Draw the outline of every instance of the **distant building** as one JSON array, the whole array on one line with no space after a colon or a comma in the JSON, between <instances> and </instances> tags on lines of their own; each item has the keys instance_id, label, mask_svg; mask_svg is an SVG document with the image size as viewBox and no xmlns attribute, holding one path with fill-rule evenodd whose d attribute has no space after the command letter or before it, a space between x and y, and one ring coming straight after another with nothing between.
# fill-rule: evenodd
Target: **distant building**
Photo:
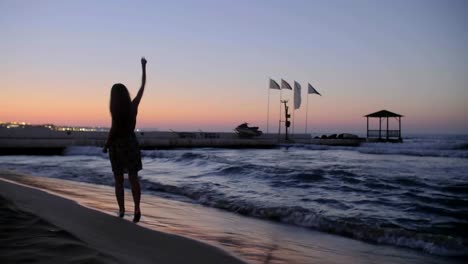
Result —
<instances>
[{"instance_id":1,"label":"distant building","mask_svg":"<svg viewBox=\"0 0 468 264\"><path fill-rule=\"evenodd\" d=\"M21 128L34 128L32 127L39 128L45 128L56 131L68 131L95 132L105 132L109 131L109 128L97 127L83 127L61 126L56 126L52 124L34 125L29 124L31 123L21 122L0 122L0 127L3 127L8 129Z\"/></svg>"}]
</instances>

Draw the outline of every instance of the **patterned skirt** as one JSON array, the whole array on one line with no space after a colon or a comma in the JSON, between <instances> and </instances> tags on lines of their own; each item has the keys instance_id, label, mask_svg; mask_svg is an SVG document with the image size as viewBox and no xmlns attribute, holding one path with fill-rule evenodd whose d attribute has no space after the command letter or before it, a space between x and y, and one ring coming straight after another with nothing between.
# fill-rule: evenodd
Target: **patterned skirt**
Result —
<instances>
[{"instance_id":1,"label":"patterned skirt","mask_svg":"<svg viewBox=\"0 0 468 264\"><path fill-rule=\"evenodd\" d=\"M137 172L142 169L141 155L138 142L134 133L128 137L116 139L113 141L109 148L109 155L112 167L113 172L120 174L132 172Z\"/></svg>"}]
</instances>

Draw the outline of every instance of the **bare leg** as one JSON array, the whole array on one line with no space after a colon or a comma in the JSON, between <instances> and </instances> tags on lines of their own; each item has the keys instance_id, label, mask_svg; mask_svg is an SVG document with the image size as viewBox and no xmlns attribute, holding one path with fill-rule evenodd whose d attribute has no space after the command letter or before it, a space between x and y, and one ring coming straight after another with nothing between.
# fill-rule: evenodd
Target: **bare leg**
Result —
<instances>
[{"instance_id":1,"label":"bare leg","mask_svg":"<svg viewBox=\"0 0 468 264\"><path fill-rule=\"evenodd\" d=\"M123 213L125 212L124 197L124 176L125 175L121 174L114 173L115 185L115 193L119 208L120 213L119 214L120 217L123 217Z\"/></svg>"},{"instance_id":2,"label":"bare leg","mask_svg":"<svg viewBox=\"0 0 468 264\"><path fill-rule=\"evenodd\" d=\"M134 222L138 222L140 218L141 214L140 207L140 203L141 193L139 181L137 172L130 172L129 175L129 179L131 186L132 192L135 208L135 215L133 220Z\"/></svg>"}]
</instances>

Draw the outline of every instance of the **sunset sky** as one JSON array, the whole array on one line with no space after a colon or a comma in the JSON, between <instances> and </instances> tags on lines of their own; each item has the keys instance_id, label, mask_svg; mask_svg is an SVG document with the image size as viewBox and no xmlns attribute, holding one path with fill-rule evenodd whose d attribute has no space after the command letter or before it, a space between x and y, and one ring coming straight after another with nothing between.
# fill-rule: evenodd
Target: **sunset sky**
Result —
<instances>
[{"instance_id":1,"label":"sunset sky","mask_svg":"<svg viewBox=\"0 0 468 264\"><path fill-rule=\"evenodd\" d=\"M145 56L149 62L147 88L140 107L137 127L164 130L179 130L230 131L241 122L249 122L266 131L267 105L270 98L270 132L278 131L279 91L271 90L268 98L268 81L270 77L280 82L282 77L292 85L295 80L302 84L303 105L295 113L295 132L304 132L308 81L324 96L309 95L309 128L311 132L364 132L366 127L363 115L383 109L403 114L403 131L419 133L468 133L468 2L455 0L447 1L416 0L393 1L93 1L0 1L0 80L1 102L0 121L23 121L33 123L52 123L60 125L110 126L108 106L111 85L118 82L125 84L132 95L136 94L141 78L140 57ZM283 97L289 99L292 110L292 92L283 90Z\"/></svg>"}]
</instances>

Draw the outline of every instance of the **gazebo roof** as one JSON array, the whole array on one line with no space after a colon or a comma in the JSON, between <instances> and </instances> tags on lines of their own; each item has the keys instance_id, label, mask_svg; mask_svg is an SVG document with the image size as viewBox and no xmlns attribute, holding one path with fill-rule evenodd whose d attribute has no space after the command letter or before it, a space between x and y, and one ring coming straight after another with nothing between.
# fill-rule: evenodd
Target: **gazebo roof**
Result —
<instances>
[{"instance_id":1,"label":"gazebo roof","mask_svg":"<svg viewBox=\"0 0 468 264\"><path fill-rule=\"evenodd\" d=\"M381 110L364 116L367 117L403 117L403 115L402 115L388 111L389 110Z\"/></svg>"}]
</instances>

